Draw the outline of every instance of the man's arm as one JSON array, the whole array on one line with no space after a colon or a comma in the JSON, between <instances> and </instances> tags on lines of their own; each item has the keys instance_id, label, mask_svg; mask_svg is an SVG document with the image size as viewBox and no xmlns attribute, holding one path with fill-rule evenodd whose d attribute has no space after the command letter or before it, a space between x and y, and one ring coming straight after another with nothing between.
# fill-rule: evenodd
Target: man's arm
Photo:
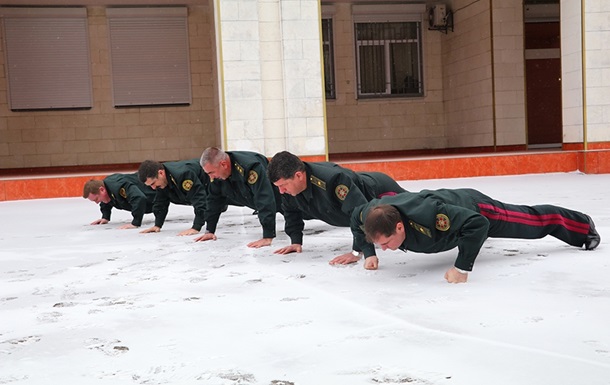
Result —
<instances>
[{"instance_id":1,"label":"man's arm","mask_svg":"<svg viewBox=\"0 0 610 385\"><path fill-rule=\"evenodd\" d=\"M127 198L128 201L131 207L132 220L131 225L135 227L141 227L143 217L146 211L147 202L147 198L145 194L135 185L130 183L124 186Z\"/></svg>"},{"instance_id":2,"label":"man's arm","mask_svg":"<svg viewBox=\"0 0 610 385\"><path fill-rule=\"evenodd\" d=\"M206 200L206 233L213 235L216 231L219 218L221 214L227 205L227 200L226 196L223 196L222 189L222 184L227 182L220 180L210 181L209 182ZM202 241L214 239L206 234L206 237L203 236L196 239L198 241Z\"/></svg>"},{"instance_id":3,"label":"man's arm","mask_svg":"<svg viewBox=\"0 0 610 385\"><path fill-rule=\"evenodd\" d=\"M374 245L367 242L364 232L362 229L362 211L368 208L368 204L364 204L354 209L350 217L350 227L353 237L353 252L340 255L334 258L329 263L332 265L356 263L363 257L365 257L364 268L370 270L376 270L378 267L378 259L376 255Z\"/></svg>"},{"instance_id":4,"label":"man's arm","mask_svg":"<svg viewBox=\"0 0 610 385\"><path fill-rule=\"evenodd\" d=\"M489 221L482 215L474 211L451 205L445 205L447 216L452 219L453 225L459 226L458 235L458 255L455 262L455 268L468 272L471 271L482 246L487 237L489 226Z\"/></svg>"},{"instance_id":5,"label":"man's arm","mask_svg":"<svg viewBox=\"0 0 610 385\"><path fill-rule=\"evenodd\" d=\"M105 224L109 222L110 222L111 216L111 211L113 207L113 206L112 202L108 203L101 202L99 205L101 213L102 213L102 218L92 223L93 224Z\"/></svg>"},{"instance_id":6,"label":"man's arm","mask_svg":"<svg viewBox=\"0 0 610 385\"><path fill-rule=\"evenodd\" d=\"M258 212L259 221L263 229L262 237L269 240L276 237L276 214L278 210L275 197L274 187L268 178L266 170L260 163L255 163L251 168L247 176L246 182L252 193L255 207Z\"/></svg>"},{"instance_id":7,"label":"man's arm","mask_svg":"<svg viewBox=\"0 0 610 385\"><path fill-rule=\"evenodd\" d=\"M153 206L153 213L155 217L155 225L152 227L139 232L144 233L159 232L163 225L167 215L170 203L168 187L164 189L157 189L155 198Z\"/></svg>"},{"instance_id":8,"label":"man's arm","mask_svg":"<svg viewBox=\"0 0 610 385\"><path fill-rule=\"evenodd\" d=\"M303 232L304 226L303 213L299 208L294 197L284 194L282 197L282 209L285 222L285 233L290 237L291 245L277 250L273 253L282 254L288 254L294 252L302 252Z\"/></svg>"},{"instance_id":9,"label":"man's arm","mask_svg":"<svg viewBox=\"0 0 610 385\"><path fill-rule=\"evenodd\" d=\"M195 218L191 229L183 231L178 235L190 235L198 233L204 225L206 218L207 201L208 191L208 186L200 179L198 175L191 171L187 171L183 176L182 180L190 179L193 183L189 190L185 191L187 199L194 209Z\"/></svg>"},{"instance_id":10,"label":"man's arm","mask_svg":"<svg viewBox=\"0 0 610 385\"><path fill-rule=\"evenodd\" d=\"M282 198L282 204L285 221L285 232L290 238L292 244L303 244L303 231L304 227L303 212L299 208L294 197L284 195Z\"/></svg>"}]
</instances>

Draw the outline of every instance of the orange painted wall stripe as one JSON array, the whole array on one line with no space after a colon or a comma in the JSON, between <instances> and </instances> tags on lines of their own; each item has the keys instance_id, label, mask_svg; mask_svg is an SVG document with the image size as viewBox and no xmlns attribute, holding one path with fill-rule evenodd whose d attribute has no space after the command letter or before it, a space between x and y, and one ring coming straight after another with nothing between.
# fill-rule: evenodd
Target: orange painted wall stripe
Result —
<instances>
[{"instance_id":1,"label":"orange painted wall stripe","mask_svg":"<svg viewBox=\"0 0 610 385\"><path fill-rule=\"evenodd\" d=\"M568 151L529 153L428 158L418 158L391 160L376 160L353 162L340 162L342 166L358 171L382 171L397 180L412 180L511 175L581 171L588 174L610 173L610 149L603 150L575 151ZM84 183L90 179L103 179L106 175L63 176L4 178L0 179L0 201L66 197L81 197ZM307 157L306 161L321 161L320 157Z\"/></svg>"}]
</instances>

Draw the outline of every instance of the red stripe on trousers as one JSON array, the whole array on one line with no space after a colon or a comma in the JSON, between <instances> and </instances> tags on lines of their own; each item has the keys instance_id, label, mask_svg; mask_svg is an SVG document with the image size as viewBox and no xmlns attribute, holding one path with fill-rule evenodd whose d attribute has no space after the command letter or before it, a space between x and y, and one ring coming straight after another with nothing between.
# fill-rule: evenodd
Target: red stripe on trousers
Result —
<instances>
[{"instance_id":1,"label":"red stripe on trousers","mask_svg":"<svg viewBox=\"0 0 610 385\"><path fill-rule=\"evenodd\" d=\"M478 204L482 215L491 219L533 226L562 225L567 229L578 233L588 234L590 225L587 223L583 223L564 217L559 214L550 214L536 215L520 212L507 210L488 204ZM487 212L482 210L490 210L494 211L493 213Z\"/></svg>"}]
</instances>

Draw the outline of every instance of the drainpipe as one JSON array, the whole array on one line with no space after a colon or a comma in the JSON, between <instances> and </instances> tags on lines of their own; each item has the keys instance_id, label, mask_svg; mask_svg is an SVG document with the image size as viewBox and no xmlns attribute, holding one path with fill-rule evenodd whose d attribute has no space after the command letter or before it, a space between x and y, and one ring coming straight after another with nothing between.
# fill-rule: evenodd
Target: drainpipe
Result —
<instances>
[{"instance_id":1,"label":"drainpipe","mask_svg":"<svg viewBox=\"0 0 610 385\"><path fill-rule=\"evenodd\" d=\"M586 41L585 37L586 32L585 25L585 0L581 0L581 48L582 84L582 94L583 116L583 170L586 174L588 170L587 163L588 140L587 131L587 94L586 71Z\"/></svg>"},{"instance_id":2,"label":"drainpipe","mask_svg":"<svg viewBox=\"0 0 610 385\"><path fill-rule=\"evenodd\" d=\"M493 0L489 0L490 18L490 37L491 59L491 81L492 103L492 118L493 140L493 151L497 153L497 130L496 117L495 78L494 41L494 33L493 4Z\"/></svg>"},{"instance_id":3,"label":"drainpipe","mask_svg":"<svg viewBox=\"0 0 610 385\"><path fill-rule=\"evenodd\" d=\"M324 133L325 149L325 161L329 161L329 142L328 135L327 112L327 108L325 88L325 79L324 62L323 43L322 20L322 8L321 1L318 1L318 21L320 60L321 80L322 100Z\"/></svg>"},{"instance_id":4,"label":"drainpipe","mask_svg":"<svg viewBox=\"0 0 610 385\"><path fill-rule=\"evenodd\" d=\"M222 30L222 24L220 0L216 0L213 5L215 30L217 70L218 71L217 80L219 84L218 88L219 108L219 117L221 141L222 145L221 148L228 149L227 120L226 109L224 72L223 53Z\"/></svg>"}]
</instances>

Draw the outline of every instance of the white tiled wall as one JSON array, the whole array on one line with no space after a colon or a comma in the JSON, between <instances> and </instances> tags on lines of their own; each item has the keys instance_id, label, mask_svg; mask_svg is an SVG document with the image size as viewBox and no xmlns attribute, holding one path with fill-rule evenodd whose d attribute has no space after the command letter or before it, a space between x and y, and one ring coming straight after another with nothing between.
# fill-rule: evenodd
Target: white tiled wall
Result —
<instances>
[{"instance_id":1,"label":"white tiled wall","mask_svg":"<svg viewBox=\"0 0 610 385\"><path fill-rule=\"evenodd\" d=\"M591 142L610 141L610 68L610 48L607 43L610 39L610 28L608 22L610 18L610 1L585 1L585 16L581 18L581 3L569 0L561 0L562 47L562 67L564 131L564 142L582 142L584 137L583 123L586 119L586 141ZM583 96L583 81L582 70L583 66L582 25L584 19L584 47L586 54L584 58L586 95Z\"/></svg>"},{"instance_id":2,"label":"white tiled wall","mask_svg":"<svg viewBox=\"0 0 610 385\"><path fill-rule=\"evenodd\" d=\"M226 114L222 128L227 149L253 150L270 156L283 149L302 155L320 155L326 153L324 118L324 103L321 76L320 31L319 26L319 2L314 0L224 0L215 3L219 8L217 24L221 34L222 55L219 60L224 81L224 92L221 96Z\"/></svg>"},{"instance_id":3,"label":"white tiled wall","mask_svg":"<svg viewBox=\"0 0 610 385\"><path fill-rule=\"evenodd\" d=\"M581 3L569 0L562 0L560 4L561 16L561 49L562 71L562 97L563 119L563 135L565 143L582 142L583 138L583 110L582 79L581 8Z\"/></svg>"},{"instance_id":4,"label":"white tiled wall","mask_svg":"<svg viewBox=\"0 0 610 385\"><path fill-rule=\"evenodd\" d=\"M526 138L525 83L524 79L525 75L523 13L520 0L508 0L500 2L493 2L493 12L494 72L494 98L496 105L495 113L496 121L496 145L501 146L526 144Z\"/></svg>"},{"instance_id":5,"label":"white tiled wall","mask_svg":"<svg viewBox=\"0 0 610 385\"><path fill-rule=\"evenodd\" d=\"M586 1L585 6L585 37L586 59L586 82L587 88L586 102L587 124L587 140L593 142L610 140L610 47L608 43L610 39L610 5L608 1Z\"/></svg>"}]
</instances>

